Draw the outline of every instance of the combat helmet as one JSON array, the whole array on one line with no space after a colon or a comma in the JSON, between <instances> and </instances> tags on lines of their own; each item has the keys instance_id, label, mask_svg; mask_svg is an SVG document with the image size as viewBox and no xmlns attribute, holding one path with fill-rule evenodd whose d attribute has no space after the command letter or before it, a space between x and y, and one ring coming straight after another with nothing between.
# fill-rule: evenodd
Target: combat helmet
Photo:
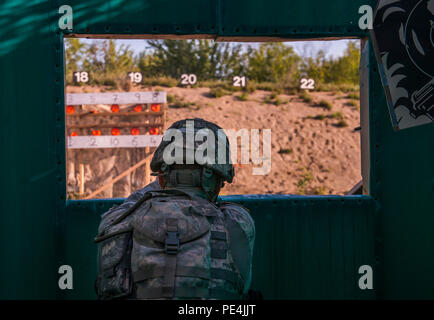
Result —
<instances>
[{"instance_id":1,"label":"combat helmet","mask_svg":"<svg viewBox=\"0 0 434 320\"><path fill-rule=\"evenodd\" d=\"M181 120L174 123L167 129L160 144L155 151L150 165L153 175L163 175L170 184L176 186L183 183L201 187L209 194L214 188L218 180L223 185L224 181L232 183L234 175L234 168L231 161L229 140L221 127L211 122L198 118ZM207 150L204 154L207 156L200 161L196 158L196 151L203 151L203 144L207 141L209 141ZM182 156L173 163L173 158L168 164L167 156L170 152L172 156L176 152ZM210 141L209 134L213 136Z\"/></svg>"}]
</instances>

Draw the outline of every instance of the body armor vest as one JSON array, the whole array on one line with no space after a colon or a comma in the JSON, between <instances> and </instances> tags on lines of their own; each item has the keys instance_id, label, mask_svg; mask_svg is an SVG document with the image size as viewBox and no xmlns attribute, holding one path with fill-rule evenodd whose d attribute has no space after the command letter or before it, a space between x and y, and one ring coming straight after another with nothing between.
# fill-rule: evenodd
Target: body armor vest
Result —
<instances>
[{"instance_id":1,"label":"body armor vest","mask_svg":"<svg viewBox=\"0 0 434 320\"><path fill-rule=\"evenodd\" d=\"M217 206L207 200L189 195L177 190L160 190L146 193L143 198L126 211L111 215L103 231L95 240L98 244L98 275L96 287L99 299L108 299L125 297L135 299L171 299L175 298L186 299L240 299L243 295L245 279L249 273L250 249L246 235L239 225L226 212L233 204L224 204Z\"/></svg>"}]
</instances>

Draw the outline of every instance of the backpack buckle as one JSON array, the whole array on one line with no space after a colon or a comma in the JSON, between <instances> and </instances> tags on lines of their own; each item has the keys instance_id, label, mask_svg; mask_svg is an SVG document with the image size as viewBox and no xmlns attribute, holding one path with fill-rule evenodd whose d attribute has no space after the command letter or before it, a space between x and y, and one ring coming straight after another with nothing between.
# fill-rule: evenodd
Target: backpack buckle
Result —
<instances>
[{"instance_id":1,"label":"backpack buckle","mask_svg":"<svg viewBox=\"0 0 434 320\"><path fill-rule=\"evenodd\" d=\"M166 232L165 245L165 252L168 254L177 254L179 251L179 243L178 232L172 231L168 231Z\"/></svg>"}]
</instances>

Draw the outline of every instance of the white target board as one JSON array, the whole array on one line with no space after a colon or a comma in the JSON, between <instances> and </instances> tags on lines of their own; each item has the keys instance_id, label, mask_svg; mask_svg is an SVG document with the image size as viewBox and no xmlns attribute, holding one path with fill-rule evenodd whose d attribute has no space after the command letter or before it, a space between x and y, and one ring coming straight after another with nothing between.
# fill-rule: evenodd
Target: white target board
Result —
<instances>
[{"instance_id":1,"label":"white target board","mask_svg":"<svg viewBox=\"0 0 434 320\"><path fill-rule=\"evenodd\" d=\"M72 149L80 149L103 148L132 148L153 147L157 147L160 143L162 139L162 135L121 135L117 136L67 136L67 148Z\"/></svg>"},{"instance_id":2,"label":"white target board","mask_svg":"<svg viewBox=\"0 0 434 320\"><path fill-rule=\"evenodd\" d=\"M66 95L66 105L85 105L104 104L108 105L117 104L147 104L158 103L162 104L166 103L166 92L154 91L147 92L122 92L100 93L85 93L75 94L71 93Z\"/></svg>"}]
</instances>

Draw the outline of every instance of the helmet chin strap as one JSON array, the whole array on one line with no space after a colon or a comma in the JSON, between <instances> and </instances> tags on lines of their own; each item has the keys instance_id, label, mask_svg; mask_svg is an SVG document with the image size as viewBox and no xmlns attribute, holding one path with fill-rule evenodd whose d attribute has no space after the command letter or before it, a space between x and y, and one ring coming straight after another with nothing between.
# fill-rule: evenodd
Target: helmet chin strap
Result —
<instances>
[{"instance_id":1,"label":"helmet chin strap","mask_svg":"<svg viewBox=\"0 0 434 320\"><path fill-rule=\"evenodd\" d=\"M210 200L210 201L215 202L217 198L218 194L215 190L218 190L217 185L220 181L217 176L211 169L207 168L204 167L202 173L202 188L208 196Z\"/></svg>"}]
</instances>

